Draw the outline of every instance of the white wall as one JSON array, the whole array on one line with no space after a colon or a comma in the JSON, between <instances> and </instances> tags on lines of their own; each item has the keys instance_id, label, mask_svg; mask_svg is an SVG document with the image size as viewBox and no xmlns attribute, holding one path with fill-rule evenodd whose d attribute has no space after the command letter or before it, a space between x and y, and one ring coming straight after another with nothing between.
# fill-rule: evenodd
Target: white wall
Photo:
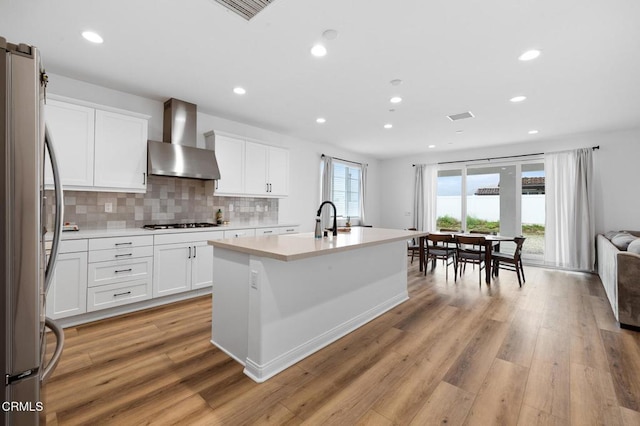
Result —
<instances>
[{"instance_id":1,"label":"white wall","mask_svg":"<svg viewBox=\"0 0 640 426\"><path fill-rule=\"evenodd\" d=\"M638 188L640 181L640 129L605 132L596 132L556 139L540 140L530 143L491 147L474 150L454 151L442 153L432 153L380 161L380 171L381 193L385 195L380 227L403 228L411 226L412 222L414 171L412 164L423 163L430 164L448 161L468 160L484 158L559 151L600 145L600 149L594 152L595 175L594 180L596 227L597 232L612 230L629 229L640 230L640 192Z\"/></svg>"},{"instance_id":2,"label":"white wall","mask_svg":"<svg viewBox=\"0 0 640 426\"><path fill-rule=\"evenodd\" d=\"M268 144L288 148L290 156L290 180L289 197L279 201L279 222L300 224L303 232L312 231L315 224L315 214L320 203L320 155L325 154L358 162L368 163L368 186L366 198L367 223L376 226L380 225L380 170L378 160L350 152L331 145L313 143L249 125L198 112L198 146L205 148L204 133L213 130L259 140ZM149 139L162 140L163 100L150 99L114 90L58 75L50 74L48 92L63 96L150 115L149 128ZM167 94L168 99L172 94Z\"/></svg>"}]
</instances>

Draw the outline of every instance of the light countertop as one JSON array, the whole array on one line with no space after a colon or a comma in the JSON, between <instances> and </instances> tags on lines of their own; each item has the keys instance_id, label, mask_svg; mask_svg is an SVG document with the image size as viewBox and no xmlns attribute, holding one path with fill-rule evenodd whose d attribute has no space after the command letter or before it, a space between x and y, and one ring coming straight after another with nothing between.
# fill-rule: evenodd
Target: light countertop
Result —
<instances>
[{"instance_id":1,"label":"light countertop","mask_svg":"<svg viewBox=\"0 0 640 426\"><path fill-rule=\"evenodd\" d=\"M349 250L396 241L407 240L428 234L426 232L392 229L357 227L353 227L349 233L338 233L337 237L332 236L316 239L313 232L306 233L251 237L244 237L231 239L211 240L207 242L213 246L257 256L266 257L284 261L290 261Z\"/></svg>"},{"instance_id":2,"label":"light countertop","mask_svg":"<svg viewBox=\"0 0 640 426\"><path fill-rule=\"evenodd\" d=\"M278 227L299 226L294 224L284 223L279 224L237 224L221 225L213 227L201 228L149 230L141 228L111 229L104 229L69 231L62 232L62 240L86 239L112 237L124 237L142 235L154 235L183 233L223 231L247 229L256 229ZM52 232L47 232L45 236L45 240L50 240L54 237Z\"/></svg>"}]
</instances>

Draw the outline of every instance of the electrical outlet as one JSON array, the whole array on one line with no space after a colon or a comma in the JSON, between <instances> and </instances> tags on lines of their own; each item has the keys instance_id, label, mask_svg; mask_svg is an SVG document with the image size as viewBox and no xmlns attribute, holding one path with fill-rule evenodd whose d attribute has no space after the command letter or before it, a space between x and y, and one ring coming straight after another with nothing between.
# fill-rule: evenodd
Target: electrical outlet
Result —
<instances>
[{"instance_id":1,"label":"electrical outlet","mask_svg":"<svg viewBox=\"0 0 640 426\"><path fill-rule=\"evenodd\" d=\"M108 202L109 203L105 203L105 212L110 213L113 211L113 207L112 203Z\"/></svg>"},{"instance_id":2,"label":"electrical outlet","mask_svg":"<svg viewBox=\"0 0 640 426\"><path fill-rule=\"evenodd\" d=\"M409 217L410 216L412 215L411 212L405 212L405 216Z\"/></svg>"},{"instance_id":3,"label":"electrical outlet","mask_svg":"<svg viewBox=\"0 0 640 426\"><path fill-rule=\"evenodd\" d=\"M257 290L258 288L258 275L257 271L252 270L250 274L250 282L251 288Z\"/></svg>"}]
</instances>

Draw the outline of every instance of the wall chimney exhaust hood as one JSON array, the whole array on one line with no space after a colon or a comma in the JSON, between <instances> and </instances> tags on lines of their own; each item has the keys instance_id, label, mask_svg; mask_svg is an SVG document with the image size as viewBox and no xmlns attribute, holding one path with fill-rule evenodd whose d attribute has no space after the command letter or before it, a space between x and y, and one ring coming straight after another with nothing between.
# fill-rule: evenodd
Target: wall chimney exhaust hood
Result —
<instances>
[{"instance_id":1,"label":"wall chimney exhaust hood","mask_svg":"<svg viewBox=\"0 0 640 426\"><path fill-rule=\"evenodd\" d=\"M164 103L163 132L163 142L153 141L148 141L148 174L180 177L207 180L215 180L220 179L220 173L214 151L196 147L197 106L193 104L172 98Z\"/></svg>"}]
</instances>

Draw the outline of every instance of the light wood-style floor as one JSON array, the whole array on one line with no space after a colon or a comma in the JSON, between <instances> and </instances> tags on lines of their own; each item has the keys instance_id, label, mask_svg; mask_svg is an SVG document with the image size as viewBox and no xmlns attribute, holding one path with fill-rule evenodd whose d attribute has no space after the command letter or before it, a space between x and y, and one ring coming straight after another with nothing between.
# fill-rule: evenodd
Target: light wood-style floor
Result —
<instances>
[{"instance_id":1,"label":"light wood-style floor","mask_svg":"<svg viewBox=\"0 0 640 426\"><path fill-rule=\"evenodd\" d=\"M526 267L527 282L520 290L514 273L503 271L490 287L478 285L478 274L469 269L461 281L445 280L442 264L424 278L413 263L409 271L410 300L264 383L256 384L243 374L241 366L210 344L210 297L206 297L65 330L67 344L61 363L47 386L45 404L50 424L114 424L118 425L161 424L241 425L245 424L432 425L640 425L640 333L622 330L616 324L597 276Z\"/></svg>"}]
</instances>

